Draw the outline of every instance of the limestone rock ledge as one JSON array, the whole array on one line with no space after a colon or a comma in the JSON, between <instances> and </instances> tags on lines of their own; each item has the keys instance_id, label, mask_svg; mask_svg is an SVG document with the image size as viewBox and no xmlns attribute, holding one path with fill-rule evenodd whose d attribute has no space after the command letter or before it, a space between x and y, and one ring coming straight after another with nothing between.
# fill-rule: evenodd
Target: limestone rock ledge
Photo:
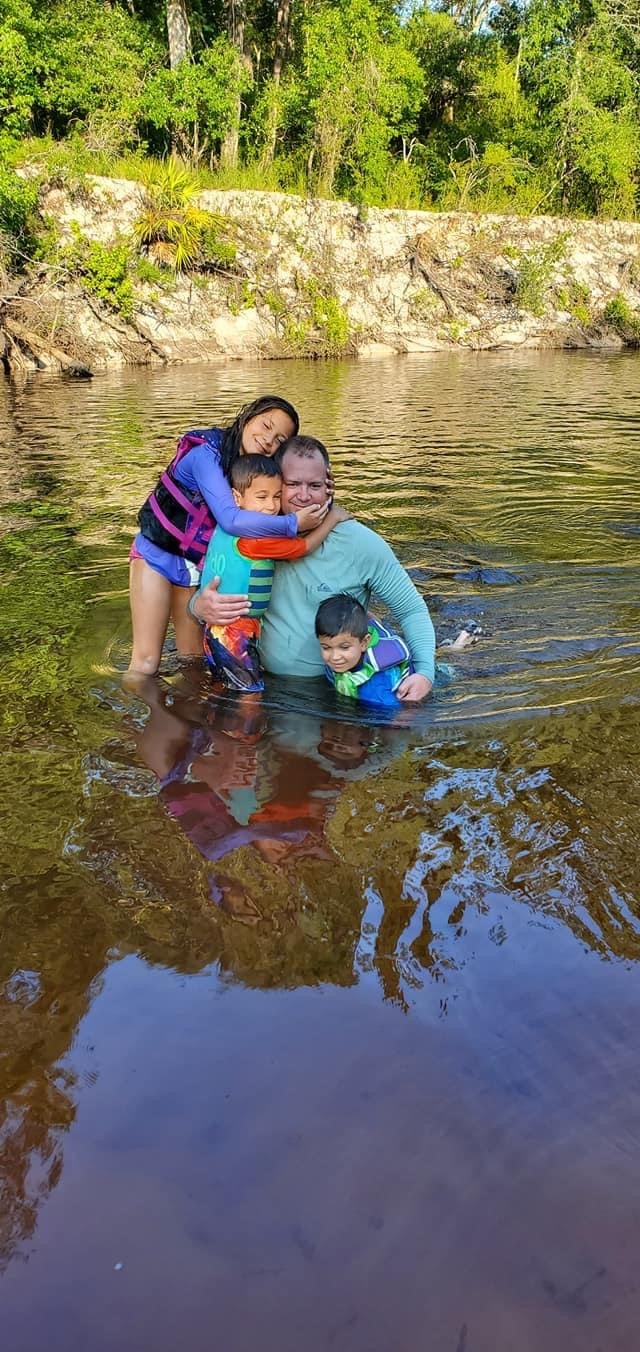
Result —
<instances>
[{"instance_id":1,"label":"limestone rock ledge","mask_svg":"<svg viewBox=\"0 0 640 1352\"><path fill-rule=\"evenodd\" d=\"M618 347L637 338L634 316L640 311L640 226L633 223L360 208L345 202L307 199L256 191L207 191L199 195L198 205L231 221L238 256L231 271L179 277L165 287L136 282L133 318L124 319L75 283L56 279L52 271L41 282L49 304L63 318L62 329L93 369L142 362L189 362L220 358L357 355L362 357L461 348L476 350L523 347ZM53 220L63 242L78 229L88 238L110 244L130 232L142 205L142 190L133 182L94 177L76 199L60 188L44 193L41 211ZM617 323L612 322L611 302L617 305ZM35 365L56 364L41 357ZM633 325L625 332L625 316Z\"/></svg>"}]
</instances>

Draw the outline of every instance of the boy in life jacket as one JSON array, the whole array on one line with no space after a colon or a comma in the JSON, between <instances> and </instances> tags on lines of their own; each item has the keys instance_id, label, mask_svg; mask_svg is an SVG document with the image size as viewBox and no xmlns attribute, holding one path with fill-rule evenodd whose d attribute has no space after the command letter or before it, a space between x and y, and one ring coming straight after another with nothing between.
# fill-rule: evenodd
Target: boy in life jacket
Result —
<instances>
[{"instance_id":1,"label":"boy in life jacket","mask_svg":"<svg viewBox=\"0 0 640 1352\"><path fill-rule=\"evenodd\" d=\"M315 630L319 643L327 677L339 694L381 705L399 706L401 702L395 692L405 677L414 671L410 651L403 639L392 633L377 619L368 614L359 601L347 592L330 597L319 606L315 621Z\"/></svg>"},{"instance_id":2,"label":"boy in life jacket","mask_svg":"<svg viewBox=\"0 0 640 1352\"><path fill-rule=\"evenodd\" d=\"M213 676L228 687L246 692L258 692L264 689L257 648L261 619L270 602L275 561L298 559L318 548L334 526L349 517L343 509L333 505L321 524L304 536L289 538L238 538L216 526L208 546L202 573L202 588L215 576L220 577L219 594L247 594L249 601L249 614L229 624L205 626L203 641L205 658ZM231 466L230 474L233 496L242 511L276 516L281 510L282 478L278 464L271 457L255 454L241 457Z\"/></svg>"}]
</instances>

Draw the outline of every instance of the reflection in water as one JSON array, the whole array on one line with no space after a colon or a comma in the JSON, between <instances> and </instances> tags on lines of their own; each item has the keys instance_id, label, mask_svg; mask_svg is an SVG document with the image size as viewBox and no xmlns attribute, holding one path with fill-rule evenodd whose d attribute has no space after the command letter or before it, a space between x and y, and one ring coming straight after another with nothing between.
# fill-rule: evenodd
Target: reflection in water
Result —
<instances>
[{"instance_id":1,"label":"reflection in water","mask_svg":"<svg viewBox=\"0 0 640 1352\"><path fill-rule=\"evenodd\" d=\"M168 650L162 676L126 692L119 681L127 657L126 550L136 508L182 427L225 417L265 385L264 366L120 373L78 388L48 380L7 388L0 503L4 636L1 787L5 826L0 885L0 1254L3 1304L12 1352L33 1352L54 1330L65 1351L211 1346L212 1329L234 1347L305 1345L381 1351L427 1344L436 1352L579 1351L633 1346L640 1309L632 1260L638 1241L637 961L640 951L637 840L640 823L637 358L525 354L361 365L273 365L268 382L300 403L304 424L332 445L342 498L388 537L427 597L442 638L471 618L487 632L475 649L452 657L456 677L399 725L369 723L320 684L270 682L262 704L215 699L201 676L178 671Z\"/></svg>"},{"instance_id":2,"label":"reflection in water","mask_svg":"<svg viewBox=\"0 0 640 1352\"><path fill-rule=\"evenodd\" d=\"M397 728L345 722L325 714L304 714L243 698L211 699L207 679L193 673L173 679L151 678L139 682L131 711L123 721L129 737L85 764L90 804L98 785L108 784L129 794L140 782L136 767L143 762L154 775L145 785L195 851L180 850L190 856L193 880L188 898L180 895L180 906L197 904L208 929L208 945L201 957L250 985L285 986L329 980L341 986L354 981L353 961L362 911L360 875L351 869L349 857L331 837L330 825L345 787L378 772L403 749ZM114 863L97 842L103 837L103 800L100 792L98 822L90 808L73 832L73 850L92 868L109 876ZM250 937L222 925L212 907L255 931ZM175 911L174 889L164 881L163 893L169 912ZM145 856L137 856L138 875Z\"/></svg>"}]
</instances>

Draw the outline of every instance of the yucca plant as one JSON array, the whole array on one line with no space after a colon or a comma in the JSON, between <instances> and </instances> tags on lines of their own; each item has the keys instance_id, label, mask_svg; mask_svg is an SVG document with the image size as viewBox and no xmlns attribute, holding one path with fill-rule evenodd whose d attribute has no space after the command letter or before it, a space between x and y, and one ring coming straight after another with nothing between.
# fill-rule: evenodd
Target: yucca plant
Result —
<instances>
[{"instance_id":1,"label":"yucca plant","mask_svg":"<svg viewBox=\"0 0 640 1352\"><path fill-rule=\"evenodd\" d=\"M146 205L133 230L138 243L156 264L181 272L196 269L205 261L205 240L216 228L225 227L223 220L197 207L190 201L199 188L192 174L174 158L164 162L151 164L146 169L142 179L145 190Z\"/></svg>"},{"instance_id":2,"label":"yucca plant","mask_svg":"<svg viewBox=\"0 0 640 1352\"><path fill-rule=\"evenodd\" d=\"M177 272L191 270L201 262L202 233L208 224L208 214L195 207L167 208L151 202L136 223L134 231L137 240L155 264L171 268Z\"/></svg>"}]
</instances>

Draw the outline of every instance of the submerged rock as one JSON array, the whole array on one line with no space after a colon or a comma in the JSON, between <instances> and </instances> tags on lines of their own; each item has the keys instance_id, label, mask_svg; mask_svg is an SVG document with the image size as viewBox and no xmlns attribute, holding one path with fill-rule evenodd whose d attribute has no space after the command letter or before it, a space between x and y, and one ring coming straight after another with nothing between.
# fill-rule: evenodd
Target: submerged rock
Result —
<instances>
[{"instance_id":1,"label":"submerged rock","mask_svg":"<svg viewBox=\"0 0 640 1352\"><path fill-rule=\"evenodd\" d=\"M521 580L518 576L500 567L487 567L479 565L456 573L455 577L457 581L466 581L489 586L508 586L516 584L520 584Z\"/></svg>"}]
</instances>

